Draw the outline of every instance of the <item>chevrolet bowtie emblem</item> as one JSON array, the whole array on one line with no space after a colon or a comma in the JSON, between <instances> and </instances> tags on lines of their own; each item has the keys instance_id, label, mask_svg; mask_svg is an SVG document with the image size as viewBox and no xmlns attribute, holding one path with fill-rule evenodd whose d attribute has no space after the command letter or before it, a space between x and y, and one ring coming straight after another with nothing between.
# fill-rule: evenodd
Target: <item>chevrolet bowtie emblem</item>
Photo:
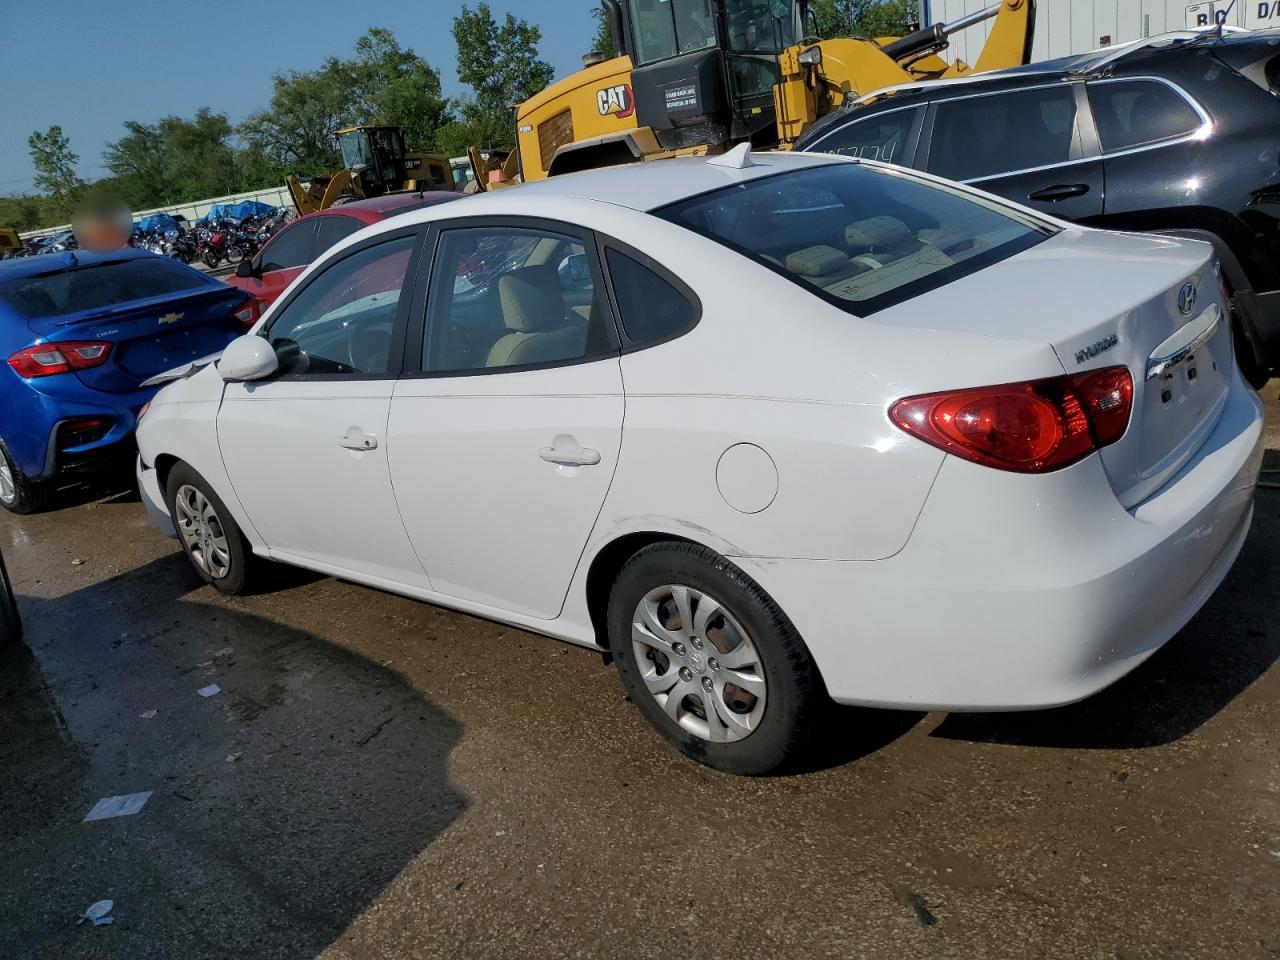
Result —
<instances>
[{"instance_id":1,"label":"chevrolet bowtie emblem","mask_svg":"<svg viewBox=\"0 0 1280 960\"><path fill-rule=\"evenodd\" d=\"M181 320L184 314L175 312L167 314L161 317L159 322L162 324L173 324Z\"/></svg>"}]
</instances>

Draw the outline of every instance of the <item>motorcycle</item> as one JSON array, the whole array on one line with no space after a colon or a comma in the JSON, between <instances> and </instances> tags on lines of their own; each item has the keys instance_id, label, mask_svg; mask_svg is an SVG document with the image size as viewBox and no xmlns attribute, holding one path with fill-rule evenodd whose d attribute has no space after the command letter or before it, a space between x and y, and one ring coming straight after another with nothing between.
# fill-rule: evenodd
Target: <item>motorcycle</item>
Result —
<instances>
[{"instance_id":1,"label":"motorcycle","mask_svg":"<svg viewBox=\"0 0 1280 960\"><path fill-rule=\"evenodd\" d=\"M196 227L196 244L201 259L210 270L215 269L224 261L232 265L237 264L245 258L245 245L239 233L238 225L229 220L220 220Z\"/></svg>"}]
</instances>

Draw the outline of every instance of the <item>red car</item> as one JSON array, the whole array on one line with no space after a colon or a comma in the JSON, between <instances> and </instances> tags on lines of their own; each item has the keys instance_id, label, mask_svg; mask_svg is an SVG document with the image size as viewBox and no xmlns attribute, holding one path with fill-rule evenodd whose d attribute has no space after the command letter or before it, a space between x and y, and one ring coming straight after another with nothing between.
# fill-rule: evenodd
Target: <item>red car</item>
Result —
<instances>
[{"instance_id":1,"label":"red car","mask_svg":"<svg viewBox=\"0 0 1280 960\"><path fill-rule=\"evenodd\" d=\"M279 297L293 280L317 257L335 244L364 227L415 210L463 198L461 193L437 191L407 194L396 194L357 201L309 214L289 224L271 237L251 260L241 261L234 276L225 278L226 283L253 296L253 323Z\"/></svg>"}]
</instances>

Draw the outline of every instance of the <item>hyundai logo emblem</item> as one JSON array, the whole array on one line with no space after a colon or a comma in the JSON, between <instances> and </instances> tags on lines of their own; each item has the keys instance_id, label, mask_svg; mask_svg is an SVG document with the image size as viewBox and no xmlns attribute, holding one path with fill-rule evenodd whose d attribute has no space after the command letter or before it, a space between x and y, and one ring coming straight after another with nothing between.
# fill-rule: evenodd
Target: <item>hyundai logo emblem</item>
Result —
<instances>
[{"instance_id":1,"label":"hyundai logo emblem","mask_svg":"<svg viewBox=\"0 0 1280 960\"><path fill-rule=\"evenodd\" d=\"M1178 294L1177 301L1178 309L1183 316L1189 315L1194 309L1197 297L1197 290L1194 283L1188 282L1182 286Z\"/></svg>"}]
</instances>

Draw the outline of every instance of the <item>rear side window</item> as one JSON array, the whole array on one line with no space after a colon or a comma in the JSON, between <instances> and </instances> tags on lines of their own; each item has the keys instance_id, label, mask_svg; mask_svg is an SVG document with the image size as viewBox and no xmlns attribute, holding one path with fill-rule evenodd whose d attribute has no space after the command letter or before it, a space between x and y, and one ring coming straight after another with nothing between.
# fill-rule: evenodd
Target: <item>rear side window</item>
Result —
<instances>
[{"instance_id":1,"label":"rear side window","mask_svg":"<svg viewBox=\"0 0 1280 960\"><path fill-rule=\"evenodd\" d=\"M261 252L260 271L267 272L303 266L310 262L310 239L315 228L314 220L291 225L271 239Z\"/></svg>"},{"instance_id":2,"label":"rear side window","mask_svg":"<svg viewBox=\"0 0 1280 960\"><path fill-rule=\"evenodd\" d=\"M952 180L963 181L1067 162L1079 154L1074 93L1068 85L939 102L937 106L927 166L929 172Z\"/></svg>"},{"instance_id":3,"label":"rear side window","mask_svg":"<svg viewBox=\"0 0 1280 960\"><path fill-rule=\"evenodd\" d=\"M194 271L167 258L145 257L136 259L99 263L66 270L10 280L0 285L0 300L29 318L69 315L89 311L110 309L128 303L208 287L210 283Z\"/></svg>"},{"instance_id":4,"label":"rear side window","mask_svg":"<svg viewBox=\"0 0 1280 960\"><path fill-rule=\"evenodd\" d=\"M911 130L920 112L918 109L899 110L870 117L847 124L828 134L806 149L815 152L828 153L899 164Z\"/></svg>"},{"instance_id":5,"label":"rear side window","mask_svg":"<svg viewBox=\"0 0 1280 960\"><path fill-rule=\"evenodd\" d=\"M1136 80L1088 84L1089 101L1104 152L1111 152L1184 136L1196 130L1201 124L1200 117L1181 95L1164 84L1153 81Z\"/></svg>"},{"instance_id":6,"label":"rear side window","mask_svg":"<svg viewBox=\"0 0 1280 960\"><path fill-rule=\"evenodd\" d=\"M318 217L317 237L314 249L316 256L328 250L342 240L358 231L365 225L355 218L337 215Z\"/></svg>"},{"instance_id":7,"label":"rear side window","mask_svg":"<svg viewBox=\"0 0 1280 960\"><path fill-rule=\"evenodd\" d=\"M622 324L629 340L640 345L670 339L691 328L697 320L697 308L685 295L661 276L636 260L614 249L608 249L607 259L611 281L617 298Z\"/></svg>"},{"instance_id":8,"label":"rear side window","mask_svg":"<svg viewBox=\"0 0 1280 960\"><path fill-rule=\"evenodd\" d=\"M904 173L839 161L830 165L752 180L657 210L657 214L730 247L850 313L865 316L968 275L1041 242L1052 231L1000 204L922 181Z\"/></svg>"}]
</instances>

